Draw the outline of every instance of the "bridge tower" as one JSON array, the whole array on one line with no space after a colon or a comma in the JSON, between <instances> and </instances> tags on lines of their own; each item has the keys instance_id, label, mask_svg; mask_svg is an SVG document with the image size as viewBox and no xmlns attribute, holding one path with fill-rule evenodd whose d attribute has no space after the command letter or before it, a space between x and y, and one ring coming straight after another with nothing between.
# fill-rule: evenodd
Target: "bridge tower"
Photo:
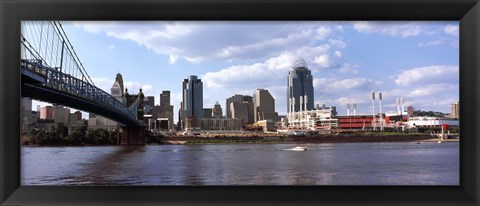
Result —
<instances>
[{"instance_id":1,"label":"bridge tower","mask_svg":"<svg viewBox=\"0 0 480 206\"><path fill-rule=\"evenodd\" d=\"M145 126L121 126L120 129L120 136L117 140L118 145L145 145ZM128 93L128 87L125 90L125 102L127 107L135 103L138 99L143 100L144 96L141 88L136 96ZM144 108L143 101L140 101L137 108L135 112L136 114L136 118L140 125L144 125L143 122L143 117L144 113L143 108Z\"/></svg>"}]
</instances>

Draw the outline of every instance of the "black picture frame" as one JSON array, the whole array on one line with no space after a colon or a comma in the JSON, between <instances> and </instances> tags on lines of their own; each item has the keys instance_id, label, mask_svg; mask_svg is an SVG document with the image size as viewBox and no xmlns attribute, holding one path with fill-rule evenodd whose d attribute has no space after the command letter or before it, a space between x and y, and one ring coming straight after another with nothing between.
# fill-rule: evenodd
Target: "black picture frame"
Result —
<instances>
[{"instance_id":1,"label":"black picture frame","mask_svg":"<svg viewBox=\"0 0 480 206\"><path fill-rule=\"evenodd\" d=\"M479 205L479 123L480 111L479 92L480 6L477 0L176 0L124 0L36 0L0 0L0 40L1 54L0 87L0 117L0 205L214 205L393 205ZM460 186L213 186L73 186L20 186L20 78L19 67L20 49L19 45L20 25L21 20L460 20L460 113L461 118L460 165Z\"/></svg>"}]
</instances>

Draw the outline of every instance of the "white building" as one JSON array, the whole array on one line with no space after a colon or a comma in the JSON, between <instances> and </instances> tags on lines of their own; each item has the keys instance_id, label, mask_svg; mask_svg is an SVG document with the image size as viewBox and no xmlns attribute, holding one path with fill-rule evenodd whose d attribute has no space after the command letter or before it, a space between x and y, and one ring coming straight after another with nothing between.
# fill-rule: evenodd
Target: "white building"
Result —
<instances>
[{"instance_id":1,"label":"white building","mask_svg":"<svg viewBox=\"0 0 480 206\"><path fill-rule=\"evenodd\" d=\"M89 118L88 123L88 128L91 129L100 129L115 130L117 127L117 122L101 116L95 116L97 117Z\"/></svg>"},{"instance_id":2,"label":"white building","mask_svg":"<svg viewBox=\"0 0 480 206\"><path fill-rule=\"evenodd\" d=\"M411 117L408 119L407 126L409 128L436 128L441 127L442 124L446 124L450 126L450 127L454 127L459 126L459 120L457 119L448 118L434 117Z\"/></svg>"},{"instance_id":3,"label":"white building","mask_svg":"<svg viewBox=\"0 0 480 206\"><path fill-rule=\"evenodd\" d=\"M306 129L310 130L325 129L329 129L333 127L338 127L338 120L334 116L333 110L330 108L321 108L307 111L302 111L290 113L287 114L288 122L288 129Z\"/></svg>"},{"instance_id":4,"label":"white building","mask_svg":"<svg viewBox=\"0 0 480 206\"><path fill-rule=\"evenodd\" d=\"M240 130L242 127L241 122L239 119L233 118L204 118L202 119L201 120L201 126L202 130Z\"/></svg>"}]
</instances>

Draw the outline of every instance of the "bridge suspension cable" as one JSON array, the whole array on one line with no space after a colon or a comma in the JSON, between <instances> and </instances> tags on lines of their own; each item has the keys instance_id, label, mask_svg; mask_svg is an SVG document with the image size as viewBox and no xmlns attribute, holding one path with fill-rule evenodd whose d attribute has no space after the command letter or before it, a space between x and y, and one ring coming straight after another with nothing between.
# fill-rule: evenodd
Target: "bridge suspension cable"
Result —
<instances>
[{"instance_id":1,"label":"bridge suspension cable","mask_svg":"<svg viewBox=\"0 0 480 206\"><path fill-rule=\"evenodd\" d=\"M20 68L22 72L22 77L31 78L24 82L22 79L22 94L43 101L63 104L70 106L97 112L115 120L119 120L125 124L134 125L141 125L137 120L137 109L142 99L140 94L133 104L128 107L123 103L108 93L95 86L85 69L68 38L60 22L40 21L22 21L21 36L20 40L21 46L21 55Z\"/></svg>"},{"instance_id":2,"label":"bridge suspension cable","mask_svg":"<svg viewBox=\"0 0 480 206\"><path fill-rule=\"evenodd\" d=\"M64 31L60 22L56 21L22 21L21 27L21 42L24 46L21 51L21 55L22 59L35 60L40 63L51 68L58 70L63 73L67 73L77 78L87 82L93 85L95 85L88 74Z\"/></svg>"}]
</instances>

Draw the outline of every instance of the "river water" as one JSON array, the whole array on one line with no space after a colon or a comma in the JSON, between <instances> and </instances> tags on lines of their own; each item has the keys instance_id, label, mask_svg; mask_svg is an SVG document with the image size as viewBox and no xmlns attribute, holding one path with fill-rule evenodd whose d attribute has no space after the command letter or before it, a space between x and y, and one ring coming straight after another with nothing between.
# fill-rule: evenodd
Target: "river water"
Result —
<instances>
[{"instance_id":1,"label":"river water","mask_svg":"<svg viewBox=\"0 0 480 206\"><path fill-rule=\"evenodd\" d=\"M347 143L325 144L301 144L310 148L303 152L283 150L296 145L288 144L241 144L219 145L151 145L142 147L132 146L127 147L111 146L71 147L21 147L21 185L28 185L459 185L459 142L438 144L437 142L416 144L411 142L398 142L396 143Z\"/></svg>"}]
</instances>

